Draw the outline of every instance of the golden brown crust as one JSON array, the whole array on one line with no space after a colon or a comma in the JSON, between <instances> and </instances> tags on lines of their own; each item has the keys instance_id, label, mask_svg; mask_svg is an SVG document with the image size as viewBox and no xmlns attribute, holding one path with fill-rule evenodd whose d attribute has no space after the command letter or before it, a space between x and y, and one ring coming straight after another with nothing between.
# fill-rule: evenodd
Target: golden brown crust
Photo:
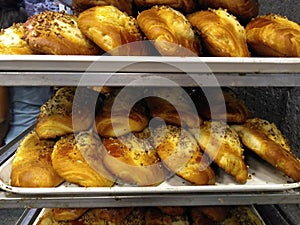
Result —
<instances>
[{"instance_id":1,"label":"golden brown crust","mask_svg":"<svg viewBox=\"0 0 300 225\"><path fill-rule=\"evenodd\" d=\"M84 11L95 6L105 6L110 5L114 6L120 10L127 13L129 15L133 15L132 4L132 0L73 0L72 2L72 6L76 14Z\"/></svg>"},{"instance_id":2,"label":"golden brown crust","mask_svg":"<svg viewBox=\"0 0 300 225\"><path fill-rule=\"evenodd\" d=\"M73 15L70 15L64 12L45 11L31 17L24 23L25 31L25 39L29 45L34 51L39 52L44 54L59 55L98 55L102 53L102 50L91 41L83 35L78 27L77 22L77 17Z\"/></svg>"},{"instance_id":3,"label":"golden brown crust","mask_svg":"<svg viewBox=\"0 0 300 225\"><path fill-rule=\"evenodd\" d=\"M146 49L140 48L132 49L128 49L125 51L124 47L117 49L117 48L129 43L143 40L142 34L140 32L135 18L127 15L115 7L111 5L109 6L98 6L88 9L78 15L78 25L83 34L89 38L95 43L102 49L107 52L113 55L134 55L132 54L140 55L145 54Z\"/></svg>"},{"instance_id":4,"label":"golden brown crust","mask_svg":"<svg viewBox=\"0 0 300 225\"><path fill-rule=\"evenodd\" d=\"M138 101L136 102L137 91L134 88L123 94L119 94L120 89L116 89L108 96L105 99L101 109L97 115L96 114L95 124L97 132L103 137L112 137L121 136L131 132L139 132L148 126L149 118L144 102ZM135 103L132 106L131 103Z\"/></svg>"},{"instance_id":5,"label":"golden brown crust","mask_svg":"<svg viewBox=\"0 0 300 225\"><path fill-rule=\"evenodd\" d=\"M243 150L242 145L240 142L238 134L229 126L225 122L211 121L205 121L200 127L199 135L195 135L198 142L201 148L216 164L234 177L236 181L243 184L247 182L248 176L248 169L244 160Z\"/></svg>"},{"instance_id":6,"label":"golden brown crust","mask_svg":"<svg viewBox=\"0 0 300 225\"><path fill-rule=\"evenodd\" d=\"M23 40L24 32L25 34L24 28L22 23L17 23L5 29L2 29L0 33L0 54L11 54L16 55L14 54L21 55L29 55L34 54L32 50L25 40Z\"/></svg>"},{"instance_id":7,"label":"golden brown crust","mask_svg":"<svg viewBox=\"0 0 300 225\"><path fill-rule=\"evenodd\" d=\"M186 180L193 184L198 185L211 184L215 184L215 176L214 171L210 168L209 163L203 156L197 143L193 136L186 130L172 125L165 126L156 127L153 132L154 136L153 135L154 144L157 150L158 155L169 170Z\"/></svg>"},{"instance_id":8,"label":"golden brown crust","mask_svg":"<svg viewBox=\"0 0 300 225\"><path fill-rule=\"evenodd\" d=\"M80 89L82 92L79 93L85 93L84 99L78 104L74 104L74 98L76 91L76 87L63 87L58 89L55 93L46 103L41 106L35 129L40 138L45 139L54 138L77 131L86 130L91 126L93 118L89 117L90 106L88 101L90 94L88 89ZM76 102L80 101L77 98ZM75 109L75 112L72 111Z\"/></svg>"},{"instance_id":9,"label":"golden brown crust","mask_svg":"<svg viewBox=\"0 0 300 225\"><path fill-rule=\"evenodd\" d=\"M82 216L88 209L89 208L55 208L51 209L54 220L59 221L75 220Z\"/></svg>"},{"instance_id":10,"label":"golden brown crust","mask_svg":"<svg viewBox=\"0 0 300 225\"><path fill-rule=\"evenodd\" d=\"M135 136L131 134L124 136L116 138L104 138L102 141L107 154L105 154L104 159L104 163L111 172L116 175L119 183L127 183L140 186L150 186L157 185L164 181L165 175L165 170L161 163L156 151L151 144L149 140L150 134L147 128L143 132L137 133L136 132Z\"/></svg>"},{"instance_id":11,"label":"golden brown crust","mask_svg":"<svg viewBox=\"0 0 300 225\"><path fill-rule=\"evenodd\" d=\"M153 42L156 48L161 55L166 56L196 56L200 55L200 47L199 43L189 22L182 13L169 7L165 6L155 6L150 9L145 10L140 13L137 17L137 21L139 26L147 38Z\"/></svg>"},{"instance_id":12,"label":"golden brown crust","mask_svg":"<svg viewBox=\"0 0 300 225\"><path fill-rule=\"evenodd\" d=\"M149 97L145 98L146 103L149 110L150 116L154 118L159 118L165 121L165 123L174 125L178 126L189 127L199 127L202 122L203 122L202 118L198 115L197 110L192 100L185 91L181 88L174 88L170 87L166 88L158 88L150 89L148 93Z\"/></svg>"},{"instance_id":13,"label":"golden brown crust","mask_svg":"<svg viewBox=\"0 0 300 225\"><path fill-rule=\"evenodd\" d=\"M267 15L260 16L254 19L247 24L246 29L247 41L252 51L256 54L261 56L278 57L300 57L300 25L296 23L291 21L286 18L279 15L271 14Z\"/></svg>"},{"instance_id":14,"label":"golden brown crust","mask_svg":"<svg viewBox=\"0 0 300 225\"><path fill-rule=\"evenodd\" d=\"M254 118L252 119L248 119L245 124L239 125L233 125L232 128L238 133L240 137L242 142L245 146L253 151L263 159L285 174L293 179L298 182L300 181L300 160L290 151L285 149L284 145L280 144L280 142L275 141L270 138L270 133L260 127L264 124L268 126L269 121L258 118ZM274 135L280 135L279 133ZM281 137L277 139L282 139Z\"/></svg>"},{"instance_id":15,"label":"golden brown crust","mask_svg":"<svg viewBox=\"0 0 300 225\"><path fill-rule=\"evenodd\" d=\"M197 9L197 5L195 1L193 0L134 0L134 2L138 8L147 8L152 7L158 5L158 6L162 6L162 5L171 7L185 14L185 13L189 13L193 12Z\"/></svg>"},{"instance_id":16,"label":"golden brown crust","mask_svg":"<svg viewBox=\"0 0 300 225\"><path fill-rule=\"evenodd\" d=\"M192 25L198 30L201 37L201 42L208 54L213 56L226 57L249 57L250 55L247 44L246 39L246 33L244 27L239 23L235 17L230 14L225 10L221 9L214 10L213 8L209 10L200 11L187 15L187 18Z\"/></svg>"},{"instance_id":17,"label":"golden brown crust","mask_svg":"<svg viewBox=\"0 0 300 225\"><path fill-rule=\"evenodd\" d=\"M114 183L114 182L109 172L107 171L102 162L102 146L96 135L91 132L85 131L76 135L76 137L72 134L62 137L55 144L53 152L51 156L53 166L57 173L67 181L71 183L77 184L81 186L88 187L111 187Z\"/></svg>"},{"instance_id":18,"label":"golden brown crust","mask_svg":"<svg viewBox=\"0 0 300 225\"><path fill-rule=\"evenodd\" d=\"M192 97L195 102L195 104L200 115L207 119L219 120L223 120L228 122L232 122L239 123L245 122L245 120L251 117L250 111L241 98L239 98L235 92L228 88L212 88L210 89L206 89L205 94L200 90L194 93ZM209 95L209 99L205 98Z\"/></svg>"},{"instance_id":19,"label":"golden brown crust","mask_svg":"<svg viewBox=\"0 0 300 225\"><path fill-rule=\"evenodd\" d=\"M63 182L63 178L59 176L52 166L51 156L55 142L51 140L40 140L36 132L32 131L22 140L17 150L13 160L10 178L11 179L10 183L12 186L27 187L55 187Z\"/></svg>"},{"instance_id":20,"label":"golden brown crust","mask_svg":"<svg viewBox=\"0 0 300 225\"><path fill-rule=\"evenodd\" d=\"M187 207L177 206L158 206L159 209L165 214L173 216L181 216L185 214L187 209L185 208Z\"/></svg>"},{"instance_id":21,"label":"golden brown crust","mask_svg":"<svg viewBox=\"0 0 300 225\"><path fill-rule=\"evenodd\" d=\"M239 19L244 22L246 22L253 18L257 16L259 11L259 5L257 0L234 0L236 1L228 0L198 0L198 2L200 7L208 8L212 8L216 9L220 8L227 9L230 13L234 15Z\"/></svg>"}]
</instances>

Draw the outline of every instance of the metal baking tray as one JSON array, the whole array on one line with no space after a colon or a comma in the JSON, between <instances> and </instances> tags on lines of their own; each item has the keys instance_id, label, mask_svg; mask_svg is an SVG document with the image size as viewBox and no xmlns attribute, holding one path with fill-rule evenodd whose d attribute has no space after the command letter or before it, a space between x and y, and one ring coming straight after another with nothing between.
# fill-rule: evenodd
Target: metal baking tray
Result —
<instances>
[{"instance_id":1,"label":"metal baking tray","mask_svg":"<svg viewBox=\"0 0 300 225\"><path fill-rule=\"evenodd\" d=\"M102 187L82 187L66 182L57 187L45 188L35 188L15 187L10 185L10 177L12 161L14 156L10 157L0 168L0 188L5 191L17 194L30 195L60 195L62 196L74 194L95 194L98 196L112 196L155 194L182 193L209 193L248 192L253 192L270 191L270 192L287 190L300 187L300 182L294 182L257 157L250 155L246 157L246 161L249 166L249 178L246 184L239 184L234 181L232 177L219 168L216 169L216 185L205 185L197 186L189 183L175 175L171 177L159 185L155 186L140 187L134 186L124 186Z\"/></svg>"},{"instance_id":2,"label":"metal baking tray","mask_svg":"<svg viewBox=\"0 0 300 225\"><path fill-rule=\"evenodd\" d=\"M242 206L233 206L237 208L241 207L240 208L240 211L236 210L238 214L239 213L243 212L243 209L249 211L254 215L255 215L259 224L260 225L266 225L266 224L263 219L259 213L253 205L246 205ZM36 217L33 223L31 223L29 224L36 225L40 223L38 222L42 222L43 216L46 216L46 218L51 218L51 213L49 208L42 208L39 213ZM242 221L246 222L247 220L247 218L245 216ZM221 222L221 224L231 224L230 222L228 223ZM231 209L234 213L235 208L231 208ZM64 222L59 223L58 221L58 224L64 224ZM228 215L227 218L230 218L230 215ZM242 215L239 215L235 218L237 218ZM51 219L47 219L48 222ZM247 215L246 212L245 215ZM248 220L250 220L249 217ZM27 225L29 225L28 223Z\"/></svg>"},{"instance_id":3,"label":"metal baking tray","mask_svg":"<svg viewBox=\"0 0 300 225\"><path fill-rule=\"evenodd\" d=\"M80 71L89 72L136 72L140 73L145 72L152 72L150 73L161 72L210 73L269 73L296 73L300 72L300 58L250 57L172 57L150 56L110 56L106 55L98 56L76 56L36 55L0 55L0 71L46 71L50 72L67 71L76 72Z\"/></svg>"}]
</instances>

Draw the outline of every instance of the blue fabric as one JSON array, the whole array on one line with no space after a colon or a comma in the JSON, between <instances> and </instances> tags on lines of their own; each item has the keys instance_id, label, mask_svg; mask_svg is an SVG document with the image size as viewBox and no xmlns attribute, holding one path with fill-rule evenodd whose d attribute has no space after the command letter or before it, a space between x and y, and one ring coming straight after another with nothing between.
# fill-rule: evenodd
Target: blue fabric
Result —
<instances>
[{"instance_id":1,"label":"blue fabric","mask_svg":"<svg viewBox=\"0 0 300 225\"><path fill-rule=\"evenodd\" d=\"M8 133L6 137L6 143L8 143L12 140L18 135L26 129L34 124L40 111L40 107L51 97L52 91L50 87L9 87L10 105L10 113L11 117L10 126Z\"/></svg>"}]
</instances>

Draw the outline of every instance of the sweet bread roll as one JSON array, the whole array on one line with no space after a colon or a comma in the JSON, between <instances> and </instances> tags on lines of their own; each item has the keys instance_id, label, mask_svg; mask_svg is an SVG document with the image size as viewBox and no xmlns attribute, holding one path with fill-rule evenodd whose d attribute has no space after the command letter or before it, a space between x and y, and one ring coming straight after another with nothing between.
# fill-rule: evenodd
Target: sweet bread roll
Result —
<instances>
[{"instance_id":1,"label":"sweet bread roll","mask_svg":"<svg viewBox=\"0 0 300 225\"><path fill-rule=\"evenodd\" d=\"M191 183L196 185L215 184L215 175L208 162L201 152L199 146L194 138L191 133L184 129L176 126L170 125L164 126L159 126L153 130L153 141L159 156L162 161L169 170Z\"/></svg>"},{"instance_id":2,"label":"sweet bread roll","mask_svg":"<svg viewBox=\"0 0 300 225\"><path fill-rule=\"evenodd\" d=\"M36 133L33 131L28 134L25 137L21 142L19 146L13 159L11 172L10 177L10 183L12 186L23 187L55 187L64 181L63 180L54 169L52 165L51 156L55 142L51 140L41 140Z\"/></svg>"},{"instance_id":3,"label":"sweet bread roll","mask_svg":"<svg viewBox=\"0 0 300 225\"><path fill-rule=\"evenodd\" d=\"M140 32L135 18L128 15L117 8L111 5L109 6L98 6L88 9L78 15L78 25L83 34L85 35L95 43L102 49L112 55L147 55L147 48L140 42L139 47L135 44L123 46L123 45L134 42L141 41L143 38Z\"/></svg>"},{"instance_id":4,"label":"sweet bread roll","mask_svg":"<svg viewBox=\"0 0 300 225\"><path fill-rule=\"evenodd\" d=\"M2 29L0 33L0 54L25 55L29 55L34 54L32 50L25 40L23 40L24 32L24 28L22 23L17 23L5 29Z\"/></svg>"},{"instance_id":5,"label":"sweet bread roll","mask_svg":"<svg viewBox=\"0 0 300 225\"><path fill-rule=\"evenodd\" d=\"M282 136L281 132L266 120L258 118L253 118L247 120L244 124L238 125L232 125L232 128L237 132L240 137L243 144L248 148L254 152L264 160L293 179L298 182L300 181L300 161L286 146L287 143L285 142ZM270 127L274 127L270 129Z\"/></svg>"},{"instance_id":6,"label":"sweet bread roll","mask_svg":"<svg viewBox=\"0 0 300 225\"><path fill-rule=\"evenodd\" d=\"M249 57L250 55L247 44L246 39L246 33L244 28L237 20L233 15L229 14L226 10L220 9L214 10L213 8L208 10L200 11L187 15L187 18L191 24L195 27L199 34L201 38L201 42L205 51L210 55L214 56L223 57Z\"/></svg>"},{"instance_id":7,"label":"sweet bread roll","mask_svg":"<svg viewBox=\"0 0 300 225\"><path fill-rule=\"evenodd\" d=\"M101 49L85 36L82 33L78 27L77 22L77 17L73 15L70 15L64 12L44 11L31 17L24 23L25 31L25 39L29 46L35 51L43 54L58 55L98 55L102 53Z\"/></svg>"},{"instance_id":8,"label":"sweet bread roll","mask_svg":"<svg viewBox=\"0 0 300 225\"><path fill-rule=\"evenodd\" d=\"M252 18L256 17L258 15L259 9L259 5L257 0L234 0L236 1L228 0L198 0L199 6L205 9L209 8L218 9L220 8L227 9L229 13L233 14L235 16L242 22L247 22Z\"/></svg>"},{"instance_id":9,"label":"sweet bread roll","mask_svg":"<svg viewBox=\"0 0 300 225\"><path fill-rule=\"evenodd\" d=\"M192 96L198 111L201 116L209 120L213 119L214 120L221 120L226 121L232 123L232 122L239 123L245 122L251 115L250 111L241 98L239 98L235 92L229 88L222 87L224 88L215 88L205 89L205 93L201 90L194 92ZM209 100L205 97L209 95Z\"/></svg>"},{"instance_id":10,"label":"sweet bread roll","mask_svg":"<svg viewBox=\"0 0 300 225\"><path fill-rule=\"evenodd\" d=\"M133 1L131 0L73 0L72 3L72 7L75 13L80 13L86 10L95 6L103 6L110 5L114 6L120 10L127 13L129 15L133 15Z\"/></svg>"},{"instance_id":11,"label":"sweet bread roll","mask_svg":"<svg viewBox=\"0 0 300 225\"><path fill-rule=\"evenodd\" d=\"M54 220L59 221L66 221L75 220L82 216L88 209L89 208L54 208L52 209L51 209Z\"/></svg>"},{"instance_id":12,"label":"sweet bread roll","mask_svg":"<svg viewBox=\"0 0 300 225\"><path fill-rule=\"evenodd\" d=\"M63 87L58 89L55 93L46 103L41 106L35 129L40 138L45 139L54 138L62 136L71 133L75 131L87 130L91 125L94 118L90 116L90 108L92 107L89 103L89 96L92 96L91 90L86 89L85 96L82 95L84 99L81 99L81 97L76 98L76 102L74 99L76 87ZM85 91L81 88L80 94Z\"/></svg>"},{"instance_id":13,"label":"sweet bread roll","mask_svg":"<svg viewBox=\"0 0 300 225\"><path fill-rule=\"evenodd\" d=\"M162 6L162 5L171 7L185 14L188 13L194 12L197 8L197 6L196 1L192 0L134 0L135 5L139 8L142 9L148 8L151 7L158 5L158 6Z\"/></svg>"},{"instance_id":14,"label":"sweet bread roll","mask_svg":"<svg viewBox=\"0 0 300 225\"><path fill-rule=\"evenodd\" d=\"M166 87L161 88L157 87L158 88L149 89L148 93L147 93L149 97L146 97L145 100L149 109L150 116L153 118L158 118L163 119L165 123L174 125L178 126L189 127L199 127L203 120L198 114L197 110L192 100L188 94L181 88L172 87L164 88Z\"/></svg>"},{"instance_id":15,"label":"sweet bread roll","mask_svg":"<svg viewBox=\"0 0 300 225\"><path fill-rule=\"evenodd\" d=\"M97 135L89 131L84 131L74 135L72 134L61 137L56 143L53 151L51 156L53 167L57 173L67 181L71 183L77 184L84 187L111 187L114 183L114 181L109 173L103 164L102 159L103 155L102 150L103 152L102 146L99 139Z\"/></svg>"},{"instance_id":16,"label":"sweet bread roll","mask_svg":"<svg viewBox=\"0 0 300 225\"><path fill-rule=\"evenodd\" d=\"M121 136L117 138L105 138L102 140L106 153L103 160L105 165L117 178L119 183L125 183L140 186L153 186L163 182L166 174L165 168L162 165L156 151L149 140L150 134L147 128L142 132Z\"/></svg>"},{"instance_id":17,"label":"sweet bread roll","mask_svg":"<svg viewBox=\"0 0 300 225\"><path fill-rule=\"evenodd\" d=\"M102 106L97 115L96 114L95 124L97 132L103 137L112 137L121 136L131 132L139 132L143 130L148 126L149 118L146 107L144 102L138 99L138 93L139 89L131 88L126 88L125 92L120 93L122 89L116 89L110 93L110 95L105 98Z\"/></svg>"},{"instance_id":18,"label":"sweet bread roll","mask_svg":"<svg viewBox=\"0 0 300 225\"><path fill-rule=\"evenodd\" d=\"M195 35L193 30L190 24L183 14L178 11L166 6L155 6L150 9L145 10L140 13L137 17L137 21L140 28L145 35L149 40L153 41L154 45L158 51L162 56L198 56L201 54L199 41Z\"/></svg>"},{"instance_id":19,"label":"sweet bread roll","mask_svg":"<svg viewBox=\"0 0 300 225\"><path fill-rule=\"evenodd\" d=\"M248 176L248 169L246 164L244 160L243 148L238 135L231 127L224 122L212 121L205 121L200 127L200 131L196 138L202 150L220 167L225 170L228 174L232 175L237 182L243 184L247 182Z\"/></svg>"},{"instance_id":20,"label":"sweet bread roll","mask_svg":"<svg viewBox=\"0 0 300 225\"><path fill-rule=\"evenodd\" d=\"M275 57L300 57L300 25L287 19L288 18L273 14L266 15L260 16L254 19L247 24L246 29L247 41L252 52L260 56Z\"/></svg>"}]
</instances>

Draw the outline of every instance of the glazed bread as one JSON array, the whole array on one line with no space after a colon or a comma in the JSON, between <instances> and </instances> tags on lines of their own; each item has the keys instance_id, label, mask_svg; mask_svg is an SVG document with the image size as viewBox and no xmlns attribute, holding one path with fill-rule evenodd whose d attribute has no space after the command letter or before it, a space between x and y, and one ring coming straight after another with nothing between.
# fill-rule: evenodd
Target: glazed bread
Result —
<instances>
[{"instance_id":1,"label":"glazed bread","mask_svg":"<svg viewBox=\"0 0 300 225\"><path fill-rule=\"evenodd\" d=\"M242 142L246 147L254 152L263 159L282 172L294 180L298 182L300 181L300 161L286 146L287 143L285 141L281 141L285 139L280 132L276 129L278 128L274 129L275 124L271 125L269 121L259 118L253 118L247 120L244 124L238 125L232 125L232 128L237 132L240 137ZM273 130L268 128L273 127ZM265 126L267 128L261 128Z\"/></svg>"},{"instance_id":2,"label":"glazed bread","mask_svg":"<svg viewBox=\"0 0 300 225\"><path fill-rule=\"evenodd\" d=\"M111 173L113 173L120 184L122 183L140 186L155 186L159 184L165 180L166 171L161 162L158 156L156 151L149 140L150 134L149 130L147 128L143 131L135 134L130 134L116 138L104 138L102 142L106 151L106 153L103 160L105 165Z\"/></svg>"},{"instance_id":3,"label":"glazed bread","mask_svg":"<svg viewBox=\"0 0 300 225\"><path fill-rule=\"evenodd\" d=\"M129 15L133 15L133 1L131 0L73 0L72 3L72 7L75 13L77 14L82 12L86 10L95 6L103 6L110 5L114 6L120 10L127 13Z\"/></svg>"},{"instance_id":4,"label":"glazed bread","mask_svg":"<svg viewBox=\"0 0 300 225\"><path fill-rule=\"evenodd\" d=\"M85 36L82 33L78 27L77 22L77 17L73 15L69 15L63 11L59 12L49 11L44 11L29 18L24 24L25 29L25 33L24 37L31 49L42 54L57 55L98 55L102 53L101 49Z\"/></svg>"},{"instance_id":5,"label":"glazed bread","mask_svg":"<svg viewBox=\"0 0 300 225\"><path fill-rule=\"evenodd\" d=\"M209 162L203 155L196 141L190 132L184 129L173 125L167 125L165 126L159 126L153 130L153 141L157 151L158 155L167 168L173 173L193 184L198 185L215 184L215 175L209 164Z\"/></svg>"},{"instance_id":6,"label":"glazed bread","mask_svg":"<svg viewBox=\"0 0 300 225\"><path fill-rule=\"evenodd\" d=\"M5 29L2 29L0 33L0 54L17 55L29 55L34 54L32 50L25 40L23 40L24 32L25 34L24 28L22 23L17 23Z\"/></svg>"},{"instance_id":7,"label":"glazed bread","mask_svg":"<svg viewBox=\"0 0 300 225\"><path fill-rule=\"evenodd\" d=\"M98 133L103 137L112 137L121 136L127 134L131 132L139 132L143 130L148 126L149 118L145 104L137 99L138 93L137 89L132 88L124 93L119 94L121 90L120 89L116 89L111 92L110 95L105 98L103 104L101 108L96 116L95 122L95 126Z\"/></svg>"},{"instance_id":8,"label":"glazed bread","mask_svg":"<svg viewBox=\"0 0 300 225\"><path fill-rule=\"evenodd\" d=\"M189 219L187 215L175 216L165 214L157 208L155 207L150 207L146 210L145 217L145 225L164 225L169 224L167 225L176 224L182 224L184 225L189 224Z\"/></svg>"},{"instance_id":9,"label":"glazed bread","mask_svg":"<svg viewBox=\"0 0 300 225\"><path fill-rule=\"evenodd\" d=\"M128 215L132 213L134 209L133 207L118 207L114 208L94 208L90 210L92 215L99 220L102 220L109 221L109 224L117 224L115 225L122 224L122 223Z\"/></svg>"},{"instance_id":10,"label":"glazed bread","mask_svg":"<svg viewBox=\"0 0 300 225\"><path fill-rule=\"evenodd\" d=\"M141 43L140 47L135 47L135 45L128 45L128 48L122 46L133 42L141 41L143 38L140 32L135 18L128 15L117 8L111 5L107 6L98 6L88 9L78 15L78 25L83 34L93 41L95 43L102 49L112 55L147 55L147 47L143 48Z\"/></svg>"},{"instance_id":11,"label":"glazed bread","mask_svg":"<svg viewBox=\"0 0 300 225\"><path fill-rule=\"evenodd\" d=\"M170 124L178 126L189 127L199 127L202 122L203 122L202 118L198 115L196 107L193 102L189 95L181 88L172 87L164 88L157 87L152 89L149 89L148 93L148 97L145 98L145 101L149 110L150 116L153 118L159 118L163 120L166 124Z\"/></svg>"},{"instance_id":12,"label":"glazed bread","mask_svg":"<svg viewBox=\"0 0 300 225\"><path fill-rule=\"evenodd\" d=\"M114 183L114 181L109 173L102 163L103 152L102 146L99 139L97 135L92 132L88 131L84 131L74 135L72 134L61 137L56 143L53 151L51 156L53 167L57 173L67 181L84 187L111 187Z\"/></svg>"},{"instance_id":13,"label":"glazed bread","mask_svg":"<svg viewBox=\"0 0 300 225\"><path fill-rule=\"evenodd\" d=\"M225 87L220 88L215 88L205 89L205 93L201 90L195 91L192 95L192 97L199 113L202 117L209 120L213 119L214 120L221 120L226 121L230 123L241 123L246 121L251 115L250 111L242 99L238 97L236 93L232 89ZM209 98L206 97L209 96Z\"/></svg>"},{"instance_id":14,"label":"glazed bread","mask_svg":"<svg viewBox=\"0 0 300 225\"><path fill-rule=\"evenodd\" d=\"M206 51L209 55L221 57L249 57L250 55L247 44L246 39L246 33L244 28L237 20L233 15L229 14L226 10L220 9L215 10L213 9L206 10L200 11L187 15L187 18L191 24L195 27L199 34L201 38L201 42L203 45L204 51Z\"/></svg>"},{"instance_id":15,"label":"glazed bread","mask_svg":"<svg viewBox=\"0 0 300 225\"><path fill-rule=\"evenodd\" d=\"M157 5L160 6L168 6L173 8L185 14L188 13L194 12L197 8L197 6L196 1L192 0L134 0L135 5L140 9L143 9L152 7Z\"/></svg>"},{"instance_id":16,"label":"glazed bread","mask_svg":"<svg viewBox=\"0 0 300 225\"><path fill-rule=\"evenodd\" d=\"M289 20L285 17L278 15L272 14L267 15L258 16L247 24L246 29L247 41L250 47L250 50L255 54L260 56L273 57L300 57L300 25L294 22Z\"/></svg>"},{"instance_id":17,"label":"glazed bread","mask_svg":"<svg viewBox=\"0 0 300 225\"><path fill-rule=\"evenodd\" d=\"M142 11L137 17L137 21L140 28L147 38L152 41L154 45L158 51L162 56L197 56L201 55L201 53L199 41L195 35L193 30L190 24L183 14L178 11L166 6L153 6L152 8Z\"/></svg>"},{"instance_id":18,"label":"glazed bread","mask_svg":"<svg viewBox=\"0 0 300 225\"><path fill-rule=\"evenodd\" d=\"M259 9L259 5L257 0L234 0L236 1L228 0L198 0L199 6L202 8L207 9L209 8L218 9L220 8L227 9L229 13L233 14L235 16L242 22L247 22L252 18L256 17L258 15Z\"/></svg>"},{"instance_id":19,"label":"glazed bread","mask_svg":"<svg viewBox=\"0 0 300 225\"><path fill-rule=\"evenodd\" d=\"M200 127L200 132L197 130L199 134L195 136L202 150L221 168L225 170L229 174L234 177L237 182L243 184L247 182L248 176L248 169L246 164L244 160L244 150L239 138L238 134L228 125L224 122L214 121L205 121ZM195 134L193 130L190 131Z\"/></svg>"},{"instance_id":20,"label":"glazed bread","mask_svg":"<svg viewBox=\"0 0 300 225\"><path fill-rule=\"evenodd\" d=\"M45 139L54 138L62 136L77 131L87 130L91 125L93 120L90 116L90 107L88 99L91 93L86 89L86 94L82 100L80 96L77 100L77 97L74 105L74 96L76 92L76 87L63 87L58 89L55 93L46 103L41 106L35 129L40 138ZM82 94L84 90L80 89L82 90Z\"/></svg>"},{"instance_id":21,"label":"glazed bread","mask_svg":"<svg viewBox=\"0 0 300 225\"><path fill-rule=\"evenodd\" d=\"M41 140L36 133L33 131L28 134L25 137L21 142L19 146L13 159L11 172L10 177L10 183L12 186L23 187L55 187L63 182L63 178L59 176L55 170L52 165L51 156L56 141L48 140Z\"/></svg>"}]
</instances>

